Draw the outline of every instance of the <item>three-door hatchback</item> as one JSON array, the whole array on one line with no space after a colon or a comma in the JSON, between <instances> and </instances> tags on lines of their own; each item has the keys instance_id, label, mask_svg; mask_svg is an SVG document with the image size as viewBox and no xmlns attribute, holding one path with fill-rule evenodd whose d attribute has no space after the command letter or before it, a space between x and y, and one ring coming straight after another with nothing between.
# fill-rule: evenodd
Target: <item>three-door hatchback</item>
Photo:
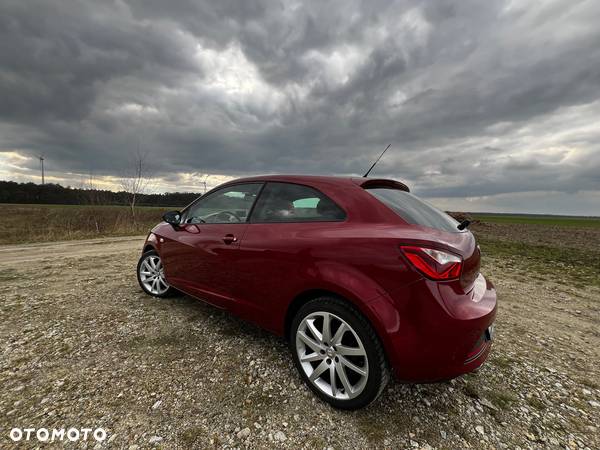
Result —
<instances>
[{"instance_id":1,"label":"three-door hatchback","mask_svg":"<svg viewBox=\"0 0 600 450\"><path fill-rule=\"evenodd\" d=\"M178 290L229 311L288 339L292 355L301 377L317 396L338 408L352 409L363 407L377 398L387 383L390 371L401 382L426 382L451 378L477 369L489 354L496 308L496 294L493 285L480 274L480 251L473 235L454 219L412 195L406 185L394 180L305 176L267 176L234 180L211 190L182 211L170 211L148 236L138 266L138 280L145 293L162 298Z\"/></svg>"}]
</instances>

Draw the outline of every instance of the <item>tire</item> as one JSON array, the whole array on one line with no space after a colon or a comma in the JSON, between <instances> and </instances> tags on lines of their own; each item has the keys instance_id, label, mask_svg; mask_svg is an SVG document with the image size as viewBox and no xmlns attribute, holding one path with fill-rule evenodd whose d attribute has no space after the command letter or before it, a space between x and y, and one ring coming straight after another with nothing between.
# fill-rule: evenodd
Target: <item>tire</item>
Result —
<instances>
[{"instance_id":1,"label":"tire","mask_svg":"<svg viewBox=\"0 0 600 450\"><path fill-rule=\"evenodd\" d=\"M383 348L374 330L365 317L346 301L333 297L322 297L311 300L302 306L292 321L289 341L293 359L301 377L310 389L322 400L336 408L350 410L362 408L376 400L385 388L389 379L389 372ZM329 319L329 333L323 333L327 319Z\"/></svg>"},{"instance_id":2,"label":"tire","mask_svg":"<svg viewBox=\"0 0 600 450\"><path fill-rule=\"evenodd\" d=\"M137 277L139 285L146 294L156 297L162 298L172 296L177 291L168 284L164 276L164 271L160 257L157 252L153 250L148 251L143 253L138 262L137 267Z\"/></svg>"}]
</instances>

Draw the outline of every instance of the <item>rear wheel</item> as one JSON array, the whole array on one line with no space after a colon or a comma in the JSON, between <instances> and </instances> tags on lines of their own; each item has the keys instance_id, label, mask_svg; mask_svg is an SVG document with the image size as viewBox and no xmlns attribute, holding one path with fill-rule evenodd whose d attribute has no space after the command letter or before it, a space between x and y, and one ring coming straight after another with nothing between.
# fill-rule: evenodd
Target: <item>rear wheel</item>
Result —
<instances>
[{"instance_id":1,"label":"rear wheel","mask_svg":"<svg viewBox=\"0 0 600 450\"><path fill-rule=\"evenodd\" d=\"M164 275L164 268L160 257L153 249L142 254L137 266L137 275L138 281L142 289L148 294L157 297L166 297L171 295L176 291L167 282Z\"/></svg>"},{"instance_id":2,"label":"rear wheel","mask_svg":"<svg viewBox=\"0 0 600 450\"><path fill-rule=\"evenodd\" d=\"M346 301L330 297L322 297L310 301L302 306L292 322L290 345L295 363L304 381L318 397L335 407L345 409L355 409L363 407L375 400L382 392L388 381L388 372L384 352L380 342L369 322Z\"/></svg>"}]
</instances>

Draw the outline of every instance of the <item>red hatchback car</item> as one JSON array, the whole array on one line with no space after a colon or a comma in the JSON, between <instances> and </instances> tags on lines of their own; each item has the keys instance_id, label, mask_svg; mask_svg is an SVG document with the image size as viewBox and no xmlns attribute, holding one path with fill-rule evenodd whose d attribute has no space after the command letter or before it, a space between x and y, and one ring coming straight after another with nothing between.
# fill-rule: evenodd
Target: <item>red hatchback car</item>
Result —
<instances>
[{"instance_id":1,"label":"red hatchback car","mask_svg":"<svg viewBox=\"0 0 600 450\"><path fill-rule=\"evenodd\" d=\"M222 308L288 339L292 355L301 376L315 394L335 407L349 409L361 408L376 399L387 383L389 370L402 382L426 382L452 378L480 367L490 350L496 307L496 289L480 273L480 251L472 233L461 228L456 220L412 195L407 186L394 180L305 176L267 176L240 179L223 184L202 196L182 211L171 211L148 235L138 267L138 280L145 293L162 298L178 290Z\"/></svg>"}]
</instances>

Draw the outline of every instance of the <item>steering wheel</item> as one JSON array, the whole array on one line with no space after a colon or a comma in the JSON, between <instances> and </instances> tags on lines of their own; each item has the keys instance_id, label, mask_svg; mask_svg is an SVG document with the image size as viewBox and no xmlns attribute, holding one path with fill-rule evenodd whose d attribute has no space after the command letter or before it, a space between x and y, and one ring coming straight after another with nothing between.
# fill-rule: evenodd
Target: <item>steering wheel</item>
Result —
<instances>
[{"instance_id":1,"label":"steering wheel","mask_svg":"<svg viewBox=\"0 0 600 450\"><path fill-rule=\"evenodd\" d=\"M235 219L235 222L242 222L241 218L234 213L235 212L227 211L222 211L218 213L213 217L219 218L223 215L227 215L230 219L232 218ZM227 222L232 222L232 220L227 220L229 221Z\"/></svg>"}]
</instances>

